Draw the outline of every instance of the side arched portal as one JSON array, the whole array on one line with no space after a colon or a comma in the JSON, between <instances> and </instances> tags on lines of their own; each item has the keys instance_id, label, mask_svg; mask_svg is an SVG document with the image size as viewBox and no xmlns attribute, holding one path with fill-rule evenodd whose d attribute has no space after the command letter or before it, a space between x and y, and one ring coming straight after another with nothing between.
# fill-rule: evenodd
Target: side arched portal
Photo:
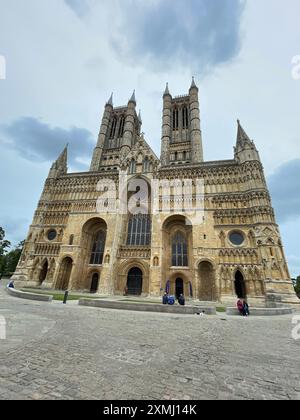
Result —
<instances>
[{"instance_id":1,"label":"side arched portal","mask_svg":"<svg viewBox=\"0 0 300 420\"><path fill-rule=\"evenodd\" d=\"M199 264L199 278L200 282L199 287L199 300L204 301L216 301L217 298L216 293L216 286L215 271L213 265L208 261L204 261Z\"/></svg>"},{"instance_id":2,"label":"side arched portal","mask_svg":"<svg viewBox=\"0 0 300 420\"><path fill-rule=\"evenodd\" d=\"M92 293L97 293L99 285L99 273L94 273L92 276L91 286L90 291Z\"/></svg>"},{"instance_id":3,"label":"side arched portal","mask_svg":"<svg viewBox=\"0 0 300 420\"><path fill-rule=\"evenodd\" d=\"M46 260L41 269L39 277L39 282L41 286L45 280L46 280L48 272L49 265L48 264L48 260Z\"/></svg>"},{"instance_id":4,"label":"side arched portal","mask_svg":"<svg viewBox=\"0 0 300 420\"><path fill-rule=\"evenodd\" d=\"M235 287L235 292L238 298L246 299L247 297L247 293L246 286L243 274L238 270L235 274L235 279L234 283Z\"/></svg>"},{"instance_id":5,"label":"side arched portal","mask_svg":"<svg viewBox=\"0 0 300 420\"><path fill-rule=\"evenodd\" d=\"M61 264L58 276L57 285L57 289L60 290L64 290L64 291L68 289L72 270L73 262L73 260L69 257L65 257L67 258L64 258Z\"/></svg>"}]
</instances>

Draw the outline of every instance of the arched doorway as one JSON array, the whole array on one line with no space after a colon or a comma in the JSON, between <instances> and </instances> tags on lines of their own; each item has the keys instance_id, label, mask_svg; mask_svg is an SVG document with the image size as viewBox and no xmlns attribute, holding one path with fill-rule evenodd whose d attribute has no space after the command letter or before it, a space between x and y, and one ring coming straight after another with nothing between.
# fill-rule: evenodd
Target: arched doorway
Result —
<instances>
[{"instance_id":1,"label":"arched doorway","mask_svg":"<svg viewBox=\"0 0 300 420\"><path fill-rule=\"evenodd\" d=\"M99 284L99 275L98 273L94 273L92 277L91 287L90 292L93 293L97 293Z\"/></svg>"},{"instance_id":2,"label":"arched doorway","mask_svg":"<svg viewBox=\"0 0 300 420\"><path fill-rule=\"evenodd\" d=\"M61 264L61 265L58 278L57 287L59 290L67 290L69 286L70 277L72 272L73 260L69 257L65 257Z\"/></svg>"},{"instance_id":3,"label":"arched doorway","mask_svg":"<svg viewBox=\"0 0 300 420\"><path fill-rule=\"evenodd\" d=\"M212 264L208 261L204 261L200 263L199 268L199 277L200 281L199 290L199 300L204 301L215 301L216 299L216 294L215 275L215 271Z\"/></svg>"},{"instance_id":4,"label":"arched doorway","mask_svg":"<svg viewBox=\"0 0 300 420\"><path fill-rule=\"evenodd\" d=\"M175 284L175 291L176 299L178 299L181 294L184 294L184 282L181 278L177 278Z\"/></svg>"},{"instance_id":5,"label":"arched doorway","mask_svg":"<svg viewBox=\"0 0 300 420\"><path fill-rule=\"evenodd\" d=\"M129 271L128 275L127 282L128 295L133 295L140 296L142 293L143 275L142 271L138 268L133 268Z\"/></svg>"},{"instance_id":6,"label":"arched doorway","mask_svg":"<svg viewBox=\"0 0 300 420\"><path fill-rule=\"evenodd\" d=\"M46 278L48 273L48 261L45 261L45 262L42 268L40 273L39 278L40 285L42 285Z\"/></svg>"},{"instance_id":7,"label":"arched doorway","mask_svg":"<svg viewBox=\"0 0 300 420\"><path fill-rule=\"evenodd\" d=\"M244 279L244 277L240 271L238 270L235 275L235 292L238 298L246 299L247 295L246 287Z\"/></svg>"}]
</instances>

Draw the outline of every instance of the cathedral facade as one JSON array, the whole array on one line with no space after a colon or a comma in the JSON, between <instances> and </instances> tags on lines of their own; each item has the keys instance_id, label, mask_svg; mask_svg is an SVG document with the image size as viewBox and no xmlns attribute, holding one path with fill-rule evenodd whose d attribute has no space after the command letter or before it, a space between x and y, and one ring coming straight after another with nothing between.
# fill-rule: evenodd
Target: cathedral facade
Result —
<instances>
[{"instance_id":1,"label":"cathedral facade","mask_svg":"<svg viewBox=\"0 0 300 420\"><path fill-rule=\"evenodd\" d=\"M97 144L94 151L89 172L67 173L67 147L52 165L33 219L20 261L13 278L19 286L38 286L52 289L86 291L107 295L161 296L165 291L175 295L183 294L194 300L228 302L239 297L262 300L269 294L278 295L287 301L295 296L259 153L239 122L234 157L230 160L206 162L203 157L198 90L194 79L187 95L172 97L167 84L163 97L163 109L161 155L160 160L147 143L141 130L142 122L141 115L136 112L135 92L126 106L114 107L112 97L106 103Z\"/></svg>"}]
</instances>

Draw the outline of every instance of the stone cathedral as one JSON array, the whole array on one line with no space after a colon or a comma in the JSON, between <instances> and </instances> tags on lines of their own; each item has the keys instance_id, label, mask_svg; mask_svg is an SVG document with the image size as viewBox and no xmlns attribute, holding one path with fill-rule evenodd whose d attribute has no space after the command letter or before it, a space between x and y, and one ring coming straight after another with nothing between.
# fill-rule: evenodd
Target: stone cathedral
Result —
<instances>
[{"instance_id":1,"label":"stone cathedral","mask_svg":"<svg viewBox=\"0 0 300 420\"><path fill-rule=\"evenodd\" d=\"M18 286L38 286L51 289L84 291L106 295L160 296L166 291L177 296L183 292L187 298L203 301L231 302L237 297L246 297L254 301L264 301L267 295L277 295L286 302L295 297L279 232L258 151L238 121L237 136L233 159L220 161L204 161L203 156L198 87L193 80L187 95L172 97L167 84L163 97L161 155L160 160L147 143L141 129L142 123L141 114L136 112L135 92L126 106L114 107L112 96L106 104L97 144L94 151L89 172L67 173L67 147L51 167L16 271L13 278ZM135 201L137 209L146 203L148 212L109 212L110 191L119 193L121 171L137 187L126 191L128 201L134 199L140 181L149 186L149 192ZM182 205L182 195L178 194L178 181L190 181L190 202L196 201L196 179L203 180L204 196L201 223L190 220ZM159 211L153 212L151 186L153 180L170 182L169 194L160 186L155 197ZM171 209L166 213L161 206L167 199ZM103 206L97 206L102 196L106 198Z\"/></svg>"}]
</instances>

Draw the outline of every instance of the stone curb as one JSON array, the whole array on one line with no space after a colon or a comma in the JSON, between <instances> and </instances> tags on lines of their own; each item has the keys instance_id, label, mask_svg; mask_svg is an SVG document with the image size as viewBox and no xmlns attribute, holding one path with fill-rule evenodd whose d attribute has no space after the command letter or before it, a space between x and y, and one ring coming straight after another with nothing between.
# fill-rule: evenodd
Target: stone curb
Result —
<instances>
[{"instance_id":1,"label":"stone curb","mask_svg":"<svg viewBox=\"0 0 300 420\"><path fill-rule=\"evenodd\" d=\"M200 313L205 311L206 315L216 315L216 308L213 306L183 306L185 307L178 306L174 306L158 304L145 304L124 302L114 301L109 301L85 299L80 299L78 305L98 308L123 310L145 312L155 312L159 313L180 314L184 314L188 315Z\"/></svg>"},{"instance_id":2,"label":"stone curb","mask_svg":"<svg viewBox=\"0 0 300 420\"><path fill-rule=\"evenodd\" d=\"M295 312L294 308L288 307L284 307L286 308L250 308L250 315L253 316L270 316L283 315L292 314ZM227 316L228 315L240 315L238 309L233 307L228 307L226 311Z\"/></svg>"},{"instance_id":3,"label":"stone curb","mask_svg":"<svg viewBox=\"0 0 300 420\"><path fill-rule=\"evenodd\" d=\"M7 287L6 288L6 292L11 296L18 298L36 301L47 302L52 302L53 297L49 295L34 294L34 293L25 292L15 289Z\"/></svg>"}]
</instances>

